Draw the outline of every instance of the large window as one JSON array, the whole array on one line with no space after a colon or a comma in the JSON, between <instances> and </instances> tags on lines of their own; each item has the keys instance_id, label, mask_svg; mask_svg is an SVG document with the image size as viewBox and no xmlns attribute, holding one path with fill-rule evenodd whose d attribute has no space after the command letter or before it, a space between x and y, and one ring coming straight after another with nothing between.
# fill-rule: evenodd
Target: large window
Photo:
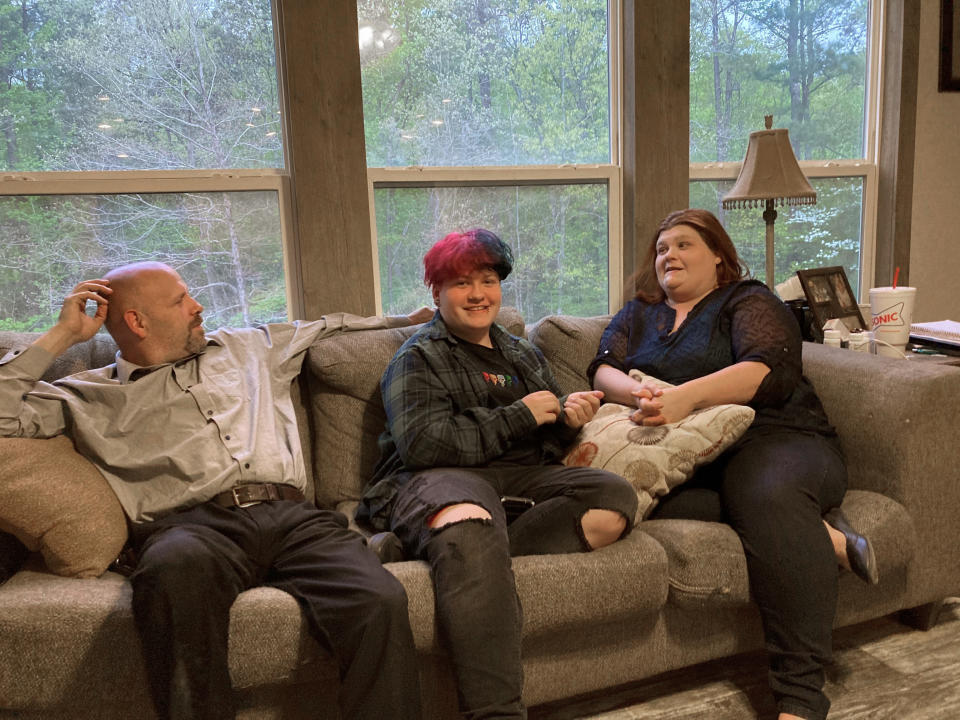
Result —
<instances>
[{"instance_id":1,"label":"large window","mask_svg":"<svg viewBox=\"0 0 960 720\"><path fill-rule=\"evenodd\" d=\"M277 79L271 0L0 0L0 286L0 326L37 330L53 320L63 293L78 280L126 259L163 259L221 295L206 301L215 324L276 319L284 295L290 314L360 308L314 276L329 255L366 259L366 253L325 238L315 217L302 224L314 197L297 202L303 238L288 238L292 203L282 127L327 128L336 108L322 101L292 104L295 117L285 126ZM517 249L516 294L510 297L530 321L547 312L600 313L619 306L621 279L633 269L621 267L620 11L619 0L358 0L359 39L374 261L369 277L383 311L405 311L430 297L419 281L423 249L450 230L485 224ZM882 4L861 0L690 0L690 202L719 212L757 276L764 277L761 219L751 210L722 211L720 199L738 172L748 134L773 113L775 127L788 127L802 165L820 194L816 206L781 210L777 223L777 280L798 268L841 263L858 288L870 286L876 204L877 75ZM286 75L298 77L301 89L324 51L298 37ZM280 37L303 16L316 20L315 3L279 3ZM326 146L297 136L300 170L324 166ZM658 76L650 55L630 46L628 59L639 82ZM683 2L660 5L665 27L686 29L687 8ZM337 28L353 24L339 4L330 8ZM340 128L337 141L349 147L356 137ZM22 301L27 293L46 301L44 308Z\"/></svg>"},{"instance_id":2,"label":"large window","mask_svg":"<svg viewBox=\"0 0 960 720\"><path fill-rule=\"evenodd\" d=\"M77 282L123 262L150 259L166 261L183 274L207 308L208 327L286 318L287 302L281 229L286 188L270 0L0 0L0 220L0 329L40 330L53 323L64 295Z\"/></svg>"},{"instance_id":3,"label":"large window","mask_svg":"<svg viewBox=\"0 0 960 720\"><path fill-rule=\"evenodd\" d=\"M880 8L864 0L691 0L690 158L691 162L691 204L713 210L719 215L756 276L765 277L762 210L723 210L721 200L736 177L750 132L763 129L763 115L773 114L775 127L788 127L794 151L818 193L817 205L777 209L775 279L780 283L798 269L830 265L843 265L854 288L869 286L872 275L874 197L876 193L875 94Z\"/></svg>"},{"instance_id":4,"label":"large window","mask_svg":"<svg viewBox=\"0 0 960 720\"><path fill-rule=\"evenodd\" d=\"M422 258L434 241L439 228L493 226L511 246L517 258L514 271L503 284L503 303L523 309L525 318L538 318L550 314L595 315L606 311L608 296L606 239L608 232L606 215L595 210L606 206L607 185L583 184L508 186L458 186L435 188L402 187L378 189L375 194L379 247L382 295L386 312L398 313L425 301Z\"/></svg>"},{"instance_id":5,"label":"large window","mask_svg":"<svg viewBox=\"0 0 960 720\"><path fill-rule=\"evenodd\" d=\"M562 0L558 3L499 0L465 3L454 0L358 0L366 148L374 215L381 305L386 312L400 312L431 298L422 281L422 256L426 249L447 232L481 226L493 230L514 248L516 273L505 286L505 301L518 307L529 321L550 313L596 314L606 312L613 292L608 277L618 255L619 178L612 148L610 25L606 0Z\"/></svg>"}]
</instances>

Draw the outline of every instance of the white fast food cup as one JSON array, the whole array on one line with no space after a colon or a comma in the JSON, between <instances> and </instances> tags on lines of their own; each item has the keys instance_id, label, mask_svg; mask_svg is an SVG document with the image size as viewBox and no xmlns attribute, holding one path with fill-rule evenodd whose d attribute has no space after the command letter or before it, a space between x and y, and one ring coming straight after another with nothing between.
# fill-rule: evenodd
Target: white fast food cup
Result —
<instances>
[{"instance_id":1,"label":"white fast food cup","mask_svg":"<svg viewBox=\"0 0 960 720\"><path fill-rule=\"evenodd\" d=\"M872 328L877 345L877 354L901 357L909 338L910 330L915 304L916 288L907 286L885 287L869 288L869 292L872 320Z\"/></svg>"}]
</instances>

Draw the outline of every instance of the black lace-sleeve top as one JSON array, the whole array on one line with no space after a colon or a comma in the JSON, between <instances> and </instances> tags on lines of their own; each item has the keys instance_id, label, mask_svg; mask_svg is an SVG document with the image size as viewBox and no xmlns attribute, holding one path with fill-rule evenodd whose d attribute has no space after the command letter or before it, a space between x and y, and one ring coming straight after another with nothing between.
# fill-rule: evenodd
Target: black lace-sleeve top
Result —
<instances>
[{"instance_id":1,"label":"black lace-sleeve top","mask_svg":"<svg viewBox=\"0 0 960 720\"><path fill-rule=\"evenodd\" d=\"M757 411L752 428L775 425L835 437L834 431L812 386L801 373L801 338L798 325L780 300L758 281L744 280L717 288L692 308L676 332L671 333L676 317L675 311L664 302L650 304L637 300L630 301L614 317L603 334L597 354L588 369L588 377L592 380L597 368L604 363L625 372L636 369L677 385L707 375L742 361L760 361L771 368L749 405Z\"/></svg>"}]
</instances>

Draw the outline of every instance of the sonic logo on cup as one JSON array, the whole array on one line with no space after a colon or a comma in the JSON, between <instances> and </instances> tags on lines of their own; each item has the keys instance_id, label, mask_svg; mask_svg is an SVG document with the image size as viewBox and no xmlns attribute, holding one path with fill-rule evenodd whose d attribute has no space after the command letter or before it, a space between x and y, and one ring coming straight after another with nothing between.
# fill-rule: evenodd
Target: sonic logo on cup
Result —
<instances>
[{"instance_id":1,"label":"sonic logo on cup","mask_svg":"<svg viewBox=\"0 0 960 720\"><path fill-rule=\"evenodd\" d=\"M875 329L878 325L892 326L901 326L905 325L901 316L904 303L901 302L883 310L878 313L874 313L872 324Z\"/></svg>"}]
</instances>

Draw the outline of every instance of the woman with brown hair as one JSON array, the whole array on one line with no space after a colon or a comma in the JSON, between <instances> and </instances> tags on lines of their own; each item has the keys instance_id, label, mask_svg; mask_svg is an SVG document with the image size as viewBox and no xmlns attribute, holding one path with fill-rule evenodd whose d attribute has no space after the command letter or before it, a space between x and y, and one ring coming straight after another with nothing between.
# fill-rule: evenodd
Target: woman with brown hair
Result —
<instances>
[{"instance_id":1,"label":"woman with brown hair","mask_svg":"<svg viewBox=\"0 0 960 720\"><path fill-rule=\"evenodd\" d=\"M838 439L811 384L801 373L801 339L798 324L784 306L762 283L751 279L721 223L707 210L690 209L674 212L662 221L653 237L637 277L638 292L610 322L588 372L595 388L604 392L605 400L638 407L632 419L640 425L674 423L698 409L725 403L747 404L756 410L755 420L741 439L687 482L664 497L652 514L657 518L688 518L727 523L739 534L746 555L751 592L759 606L770 660L770 682L782 720L789 718L824 719L831 704L823 692L824 664L831 656L831 632L838 590L837 564L873 584L877 581L876 563L869 542L850 528L839 509L848 479ZM662 390L628 376L635 368L676 386Z\"/></svg>"}]
</instances>

